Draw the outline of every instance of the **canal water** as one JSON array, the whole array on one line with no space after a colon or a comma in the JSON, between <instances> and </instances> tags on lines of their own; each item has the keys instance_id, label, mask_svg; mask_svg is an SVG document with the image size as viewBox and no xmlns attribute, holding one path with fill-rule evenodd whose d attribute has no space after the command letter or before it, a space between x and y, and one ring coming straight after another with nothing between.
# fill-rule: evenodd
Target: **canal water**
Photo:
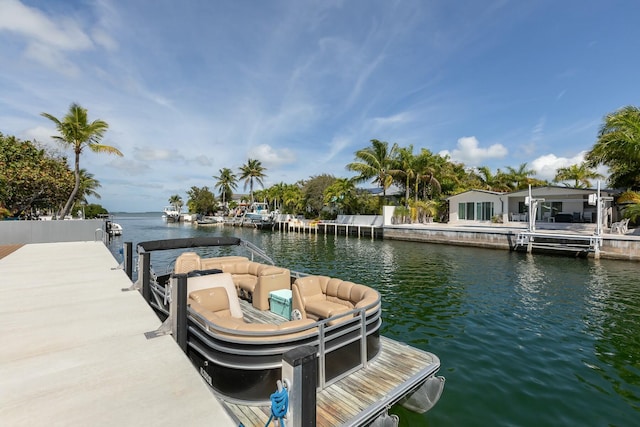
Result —
<instances>
[{"instance_id":1,"label":"canal water","mask_svg":"<svg viewBox=\"0 0 640 427\"><path fill-rule=\"evenodd\" d=\"M278 264L296 270L339 277L374 287L381 293L383 302L384 335L434 353L441 358L441 374L448 379L439 404L426 414L419 415L400 408L393 408L405 426L640 426L640 284L638 278L639 264L632 262L569 258L526 254L484 249L350 237L275 232L220 226L197 228L189 224L165 224L159 213L149 214L119 214L115 220L124 227L124 235L112 241L111 250L118 259L123 241L137 243L141 241L202 235L235 235L253 242L267 251ZM167 253L165 260L154 257L154 269L161 270L170 258Z\"/></svg>"}]
</instances>

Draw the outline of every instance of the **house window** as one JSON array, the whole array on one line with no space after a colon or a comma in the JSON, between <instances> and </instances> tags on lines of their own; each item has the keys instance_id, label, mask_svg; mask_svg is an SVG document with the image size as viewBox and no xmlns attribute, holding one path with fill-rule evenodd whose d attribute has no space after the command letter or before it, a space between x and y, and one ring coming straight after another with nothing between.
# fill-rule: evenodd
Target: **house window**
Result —
<instances>
[{"instance_id":1,"label":"house window","mask_svg":"<svg viewBox=\"0 0 640 427\"><path fill-rule=\"evenodd\" d=\"M487 221L491 220L494 211L492 202L477 202L476 207L477 214L476 216L478 220Z\"/></svg>"},{"instance_id":2,"label":"house window","mask_svg":"<svg viewBox=\"0 0 640 427\"><path fill-rule=\"evenodd\" d=\"M473 202L469 202L465 203L459 203L458 206L458 218L464 220L473 220L474 218L474 213L475 203Z\"/></svg>"},{"instance_id":3,"label":"house window","mask_svg":"<svg viewBox=\"0 0 640 427\"><path fill-rule=\"evenodd\" d=\"M563 202L544 202L542 205L540 210L538 214L538 219L543 219L549 217L555 217L557 214L562 212L563 206Z\"/></svg>"},{"instance_id":4,"label":"house window","mask_svg":"<svg viewBox=\"0 0 640 427\"><path fill-rule=\"evenodd\" d=\"M491 220L494 211L492 202L469 202L465 203L458 203L458 219L465 220Z\"/></svg>"}]
</instances>

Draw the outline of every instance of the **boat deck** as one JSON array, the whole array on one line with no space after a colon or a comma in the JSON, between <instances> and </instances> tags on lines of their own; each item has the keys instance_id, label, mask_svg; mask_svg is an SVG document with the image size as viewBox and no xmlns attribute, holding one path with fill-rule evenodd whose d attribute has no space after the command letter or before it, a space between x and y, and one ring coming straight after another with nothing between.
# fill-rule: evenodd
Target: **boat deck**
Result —
<instances>
[{"instance_id":1,"label":"boat deck","mask_svg":"<svg viewBox=\"0 0 640 427\"><path fill-rule=\"evenodd\" d=\"M358 371L336 382L317 393L316 426L323 427L365 425L372 421L378 414L383 412L409 391L413 390L427 378L438 370L440 365L438 358L432 354L385 337L381 337L382 350L377 357L368 364L367 368ZM229 411L246 427L265 425L270 415L270 406L253 406L224 402Z\"/></svg>"},{"instance_id":2,"label":"boat deck","mask_svg":"<svg viewBox=\"0 0 640 427\"><path fill-rule=\"evenodd\" d=\"M249 323L277 324L285 323L288 320L283 317L270 311L265 311L259 310L253 307L251 303L243 299L239 299L242 312L243 312L244 320Z\"/></svg>"}]
</instances>

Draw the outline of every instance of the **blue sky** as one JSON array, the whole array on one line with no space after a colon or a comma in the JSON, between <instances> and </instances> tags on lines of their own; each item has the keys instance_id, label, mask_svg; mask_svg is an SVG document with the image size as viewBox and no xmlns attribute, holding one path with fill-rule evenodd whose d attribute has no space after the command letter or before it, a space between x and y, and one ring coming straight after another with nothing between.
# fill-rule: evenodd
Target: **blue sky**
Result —
<instances>
[{"instance_id":1,"label":"blue sky","mask_svg":"<svg viewBox=\"0 0 640 427\"><path fill-rule=\"evenodd\" d=\"M0 129L2 133L53 145L54 126L39 114L43 111L62 118L73 101L88 109L90 120L103 119L111 126L102 142L118 147L125 155L121 158L86 152L80 163L102 183L100 203L111 211L159 211L176 192L186 201L186 190L193 186L213 188L218 171L225 166L236 170L250 158L258 158L267 169L266 187L279 182L291 183L324 173L350 178L345 166L373 138L443 153L470 166L488 165L493 170L527 163L541 178L552 179L557 168L580 162L584 152L592 147L604 115L626 105L639 105L640 1L498 1L454 0L253 1L245 0L214 1L132 0L124 1L0 0Z\"/></svg>"}]
</instances>

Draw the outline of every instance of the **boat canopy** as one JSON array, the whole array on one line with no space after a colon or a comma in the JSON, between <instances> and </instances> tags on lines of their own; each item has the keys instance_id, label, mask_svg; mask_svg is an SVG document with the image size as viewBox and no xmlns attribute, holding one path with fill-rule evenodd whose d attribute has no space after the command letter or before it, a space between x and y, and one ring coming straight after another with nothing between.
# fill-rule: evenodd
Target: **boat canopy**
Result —
<instances>
[{"instance_id":1,"label":"boat canopy","mask_svg":"<svg viewBox=\"0 0 640 427\"><path fill-rule=\"evenodd\" d=\"M138 243L138 252L146 251L147 252L161 250L165 250L189 248L213 246L240 246L245 242L241 239L236 237L191 237L189 238L168 239L142 242Z\"/></svg>"}]
</instances>

